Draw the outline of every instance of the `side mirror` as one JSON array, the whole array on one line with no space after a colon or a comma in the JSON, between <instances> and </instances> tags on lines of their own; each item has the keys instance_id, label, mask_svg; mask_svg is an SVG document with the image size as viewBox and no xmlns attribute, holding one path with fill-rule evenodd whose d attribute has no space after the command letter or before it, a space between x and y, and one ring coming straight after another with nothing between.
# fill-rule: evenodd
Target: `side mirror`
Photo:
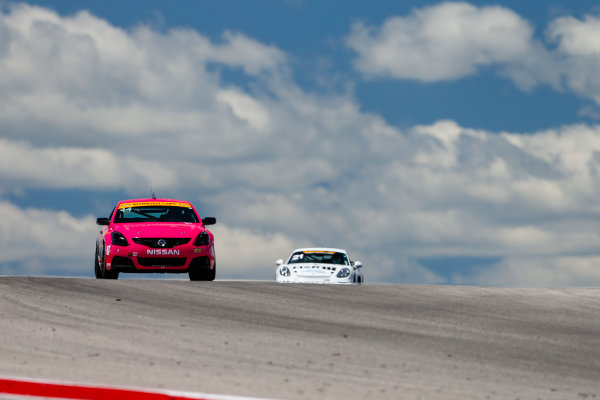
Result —
<instances>
[{"instance_id":1,"label":"side mirror","mask_svg":"<svg viewBox=\"0 0 600 400\"><path fill-rule=\"evenodd\" d=\"M283 263L283 259L279 259L276 261L276 265L278 266L281 266Z\"/></svg>"},{"instance_id":2,"label":"side mirror","mask_svg":"<svg viewBox=\"0 0 600 400\"><path fill-rule=\"evenodd\" d=\"M354 262L355 261L351 262L352 266L355 268L360 268L364 265L359 261L356 261Z\"/></svg>"},{"instance_id":3,"label":"side mirror","mask_svg":"<svg viewBox=\"0 0 600 400\"><path fill-rule=\"evenodd\" d=\"M202 223L205 225L215 225L216 223L217 222L215 217L204 217L206 218L202 218Z\"/></svg>"},{"instance_id":4,"label":"side mirror","mask_svg":"<svg viewBox=\"0 0 600 400\"><path fill-rule=\"evenodd\" d=\"M108 218L102 217L101 218L97 218L96 223L98 225L109 225L110 222Z\"/></svg>"}]
</instances>

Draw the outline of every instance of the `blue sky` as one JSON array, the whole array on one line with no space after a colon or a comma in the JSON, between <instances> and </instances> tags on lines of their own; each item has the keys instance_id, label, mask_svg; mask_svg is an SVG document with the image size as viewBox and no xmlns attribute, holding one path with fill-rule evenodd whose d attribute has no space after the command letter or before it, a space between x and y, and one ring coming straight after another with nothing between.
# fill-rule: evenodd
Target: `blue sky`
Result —
<instances>
[{"instance_id":1,"label":"blue sky","mask_svg":"<svg viewBox=\"0 0 600 400\"><path fill-rule=\"evenodd\" d=\"M178 1L175 5L160 1L129 1L125 3L114 1L59 1L30 2L53 9L66 16L85 9L117 26L126 29L143 23L163 32L173 28L191 28L218 42L224 30L238 31L267 44L272 44L289 54L295 80L305 88L312 90L344 90L345 85L352 85L362 108L382 115L391 123L400 126L429 123L449 118L473 128L516 131L550 128L563 124L590 120L577 114L588 102L570 93L560 93L546 87L527 93L508 85L506 81L493 73L494 67L463 79L428 84L412 80L364 79L352 69L352 54L343 42L353 23L359 21L378 26L389 17L408 15L412 10L437 5L439 1L364 2L351 0L342 7L335 1L310 2L301 0L244 2L236 1ZM568 15L579 17L599 11L600 7L592 1L561 1L533 0L529 1L475 1L469 3L480 7L501 5L522 16L533 26L535 37L542 37L549 21L559 16ZM324 80L332 87L323 87ZM535 112L536 108L545 112Z\"/></svg>"},{"instance_id":2,"label":"blue sky","mask_svg":"<svg viewBox=\"0 0 600 400\"><path fill-rule=\"evenodd\" d=\"M204 215L215 215L220 222L215 228L221 278L272 279L275 261L300 246L321 245L345 248L365 265L364 275L372 282L555 286L600 284L597 220L600 155L600 44L600 7L590 1L365 2L301 1L127 1L60 1L0 2L0 92L0 214L3 218L0 273L91 276L96 217L108 213L118 199L147 196L151 186L160 196L190 199Z\"/></svg>"}]
</instances>

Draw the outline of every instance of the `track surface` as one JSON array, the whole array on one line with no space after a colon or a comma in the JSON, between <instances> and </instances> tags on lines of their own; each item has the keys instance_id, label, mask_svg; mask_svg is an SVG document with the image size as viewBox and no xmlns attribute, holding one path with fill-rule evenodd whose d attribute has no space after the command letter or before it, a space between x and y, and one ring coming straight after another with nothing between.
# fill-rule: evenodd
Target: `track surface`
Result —
<instances>
[{"instance_id":1,"label":"track surface","mask_svg":"<svg viewBox=\"0 0 600 400\"><path fill-rule=\"evenodd\" d=\"M127 280L111 281L71 278L0 277L0 375L65 380L83 383L159 388L280 399L589 399L600 398L600 289L524 289L473 287L397 285L332 286L310 285L284 285L271 282L234 281L192 282L181 280Z\"/></svg>"}]
</instances>

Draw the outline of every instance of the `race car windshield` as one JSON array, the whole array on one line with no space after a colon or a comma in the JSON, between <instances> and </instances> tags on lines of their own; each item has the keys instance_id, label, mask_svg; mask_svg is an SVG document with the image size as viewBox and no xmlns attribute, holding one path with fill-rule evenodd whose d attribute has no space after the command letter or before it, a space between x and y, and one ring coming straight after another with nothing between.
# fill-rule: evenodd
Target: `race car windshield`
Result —
<instances>
[{"instance_id":1,"label":"race car windshield","mask_svg":"<svg viewBox=\"0 0 600 400\"><path fill-rule=\"evenodd\" d=\"M150 222L169 222L192 223L198 223L197 217L191 208L174 206L138 206L136 207L130 207L119 209L116 214L114 222L119 223Z\"/></svg>"},{"instance_id":2,"label":"race car windshield","mask_svg":"<svg viewBox=\"0 0 600 400\"><path fill-rule=\"evenodd\" d=\"M349 265L349 261L346 254L337 252L329 251L301 251L293 253L289 260L287 264L300 263L315 263L328 264L345 265Z\"/></svg>"}]
</instances>

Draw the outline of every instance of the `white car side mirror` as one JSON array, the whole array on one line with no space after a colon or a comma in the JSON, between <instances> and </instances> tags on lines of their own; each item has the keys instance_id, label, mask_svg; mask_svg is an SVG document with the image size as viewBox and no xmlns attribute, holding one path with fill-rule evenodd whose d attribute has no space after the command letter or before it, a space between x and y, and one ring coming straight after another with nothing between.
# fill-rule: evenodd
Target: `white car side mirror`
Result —
<instances>
[{"instance_id":1,"label":"white car side mirror","mask_svg":"<svg viewBox=\"0 0 600 400\"><path fill-rule=\"evenodd\" d=\"M354 267L355 268L360 268L364 265L359 261L354 261L356 262L352 262L352 264Z\"/></svg>"},{"instance_id":2,"label":"white car side mirror","mask_svg":"<svg viewBox=\"0 0 600 400\"><path fill-rule=\"evenodd\" d=\"M283 259L279 259L276 261L276 265L279 266L283 264Z\"/></svg>"}]
</instances>

